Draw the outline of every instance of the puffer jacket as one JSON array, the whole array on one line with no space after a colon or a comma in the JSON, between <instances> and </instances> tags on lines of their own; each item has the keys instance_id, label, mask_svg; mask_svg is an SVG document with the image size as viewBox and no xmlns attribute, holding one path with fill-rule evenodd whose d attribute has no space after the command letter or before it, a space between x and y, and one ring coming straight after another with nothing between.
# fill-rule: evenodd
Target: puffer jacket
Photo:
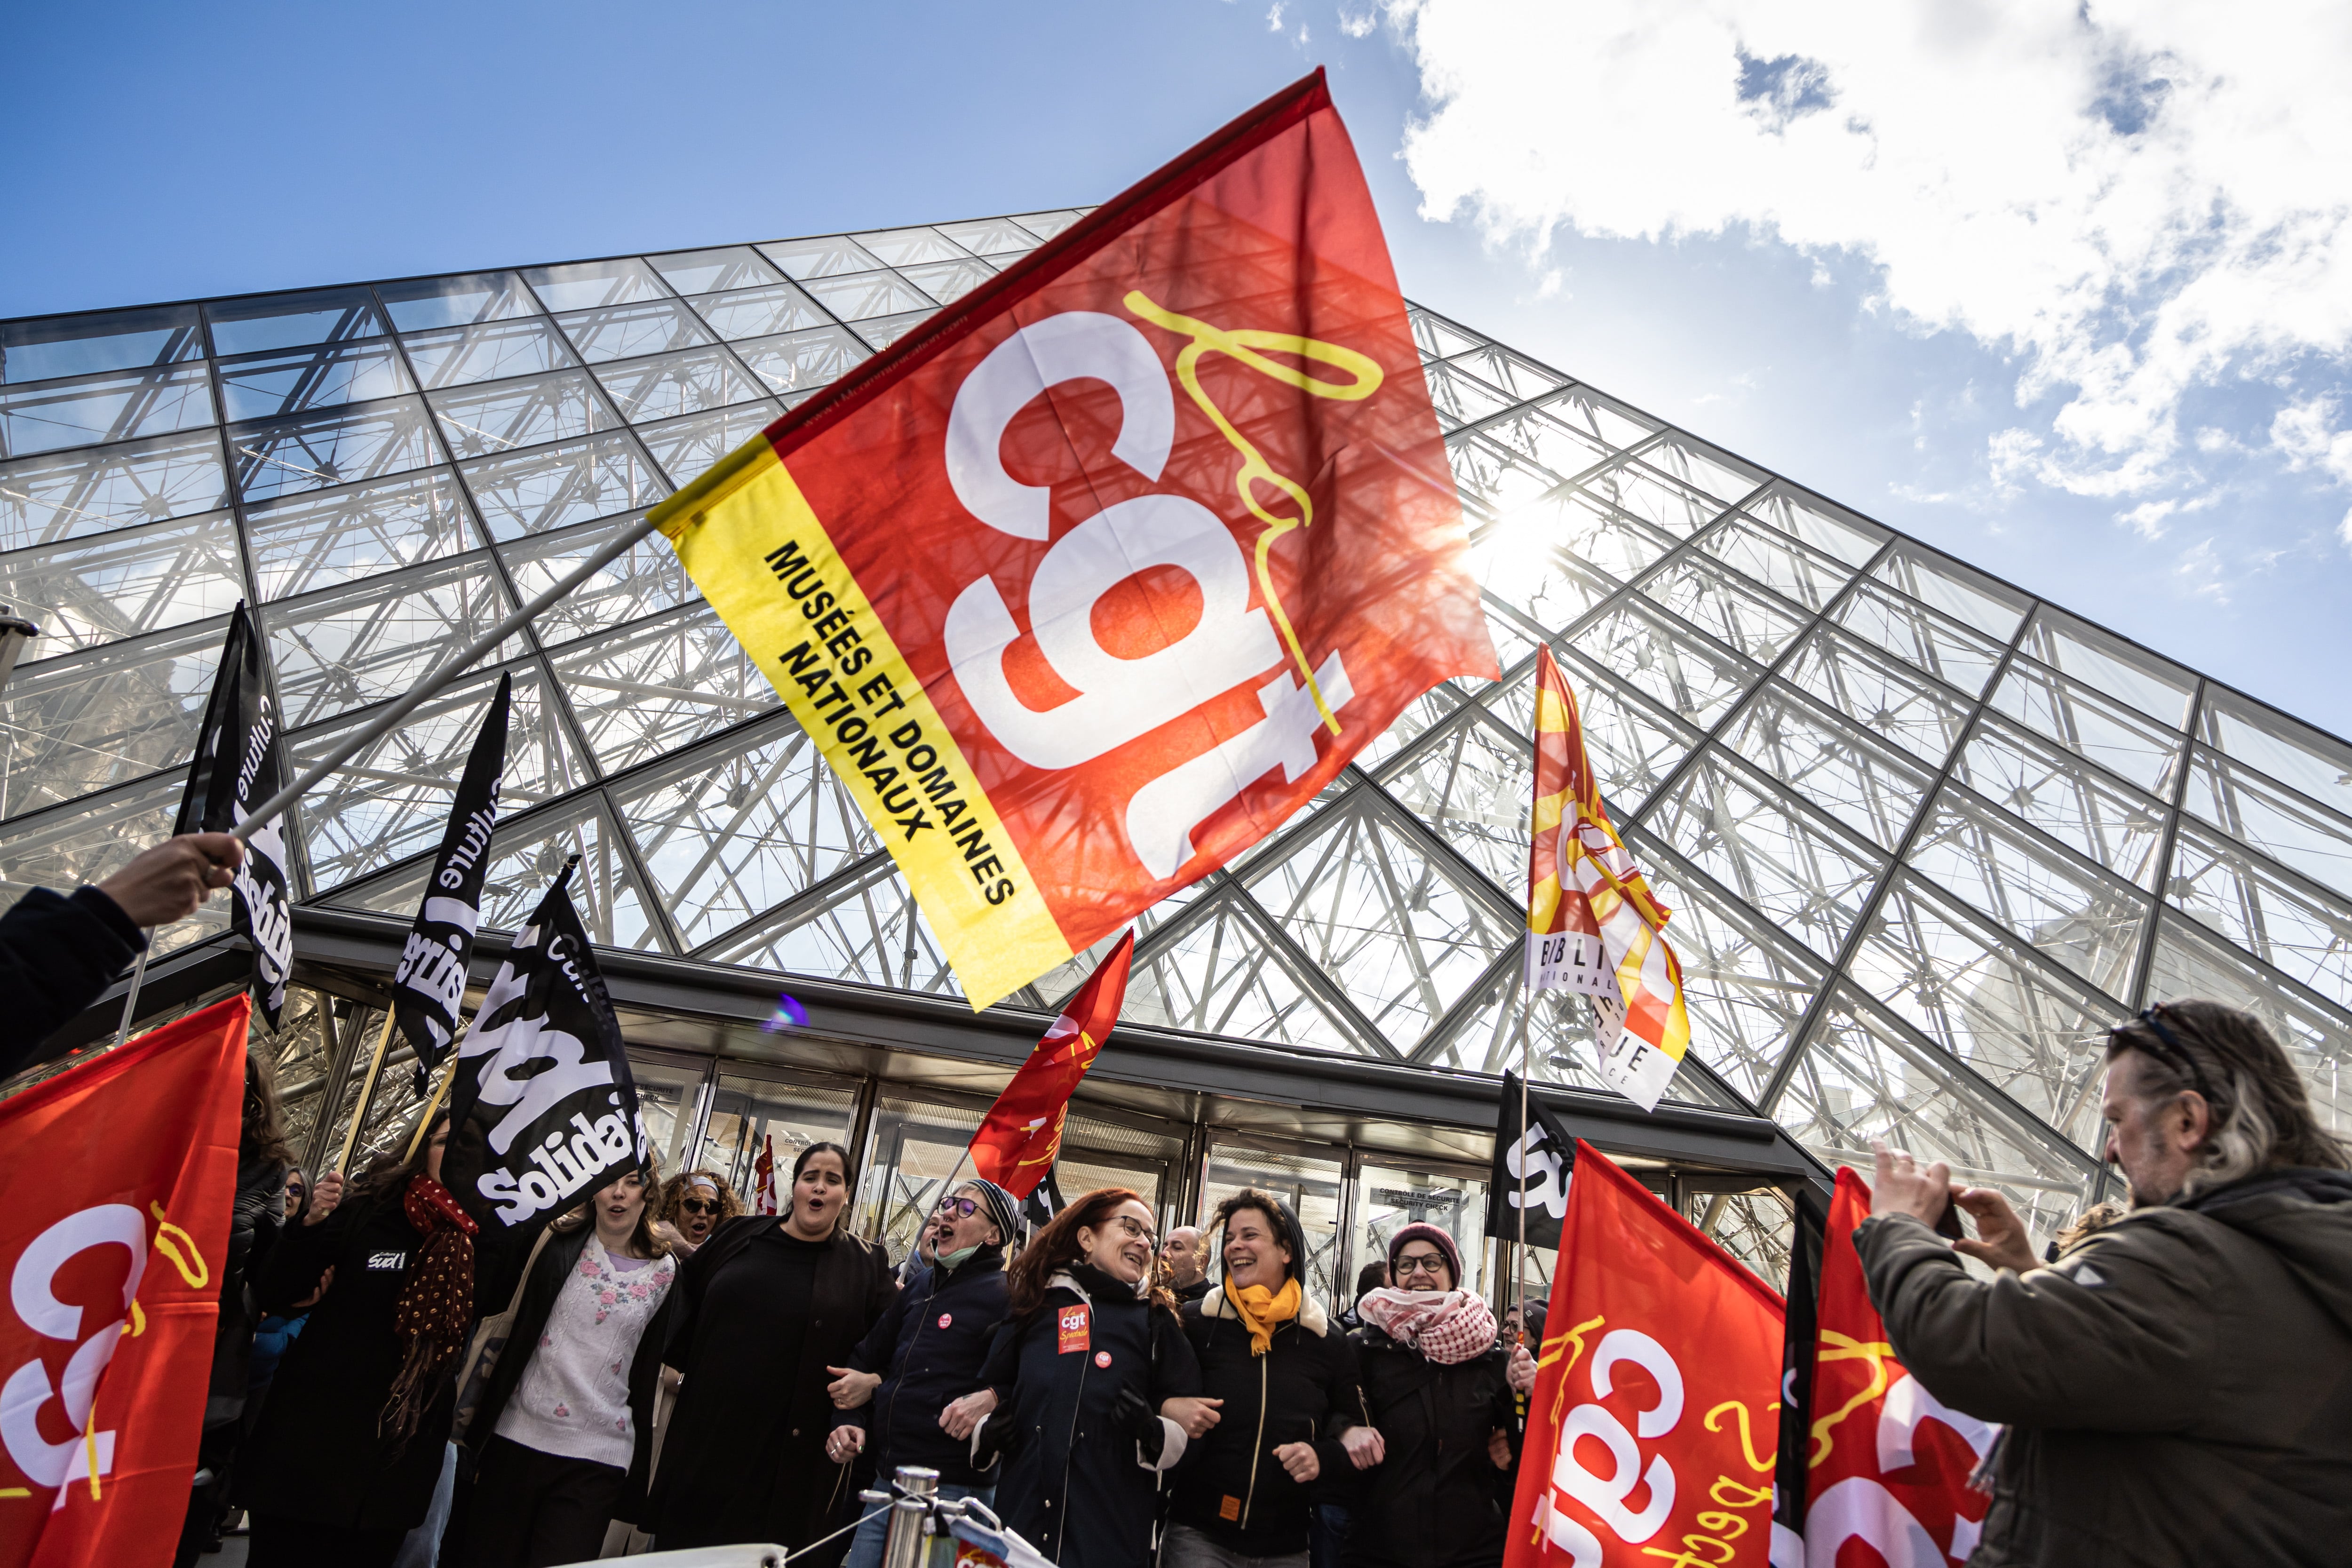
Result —
<instances>
[{"instance_id":1,"label":"puffer jacket","mask_svg":"<svg viewBox=\"0 0 2352 1568\"><path fill-rule=\"evenodd\" d=\"M973 1465L968 1443L949 1436L938 1423L945 1405L982 1387L982 1372L998 1329L1007 1316L1008 1287L1001 1246L986 1246L953 1270L926 1268L909 1279L845 1363L857 1371L884 1375L872 1399L858 1408L835 1411L833 1425L867 1427L877 1475L890 1477L900 1465L935 1468L945 1484L988 1487L994 1478Z\"/></svg>"},{"instance_id":2,"label":"puffer jacket","mask_svg":"<svg viewBox=\"0 0 2352 1568\"><path fill-rule=\"evenodd\" d=\"M1507 1382L1507 1353L1497 1346L1454 1365L1435 1363L1370 1325L1349 1335L1358 1355L1360 1379L1371 1423L1383 1437L1385 1458L1358 1477L1341 1562L1349 1568L1495 1568L1503 1561L1514 1471L1496 1468L1487 1449L1490 1434L1499 1429L1510 1437L1516 1463L1515 1401Z\"/></svg>"},{"instance_id":3,"label":"puffer jacket","mask_svg":"<svg viewBox=\"0 0 2352 1568\"><path fill-rule=\"evenodd\" d=\"M1957 1411L2007 1426L1993 1461L1994 1495L1971 1567L2154 1568L2216 1563L2341 1564L2352 1552L2352 1172L2270 1171L2178 1204L2135 1210L2053 1268L1982 1281L1969 1276L1946 1242L1912 1216L1873 1216L1854 1236L1870 1291L1898 1356L1926 1391Z\"/></svg>"}]
</instances>

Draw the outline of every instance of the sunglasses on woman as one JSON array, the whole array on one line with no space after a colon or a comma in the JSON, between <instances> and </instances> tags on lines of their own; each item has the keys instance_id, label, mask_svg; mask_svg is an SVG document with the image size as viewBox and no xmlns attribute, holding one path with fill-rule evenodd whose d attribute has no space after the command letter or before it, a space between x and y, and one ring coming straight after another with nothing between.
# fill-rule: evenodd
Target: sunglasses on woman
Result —
<instances>
[{"instance_id":1,"label":"sunglasses on woman","mask_svg":"<svg viewBox=\"0 0 2352 1568\"><path fill-rule=\"evenodd\" d=\"M681 1200L681 1209L688 1213L698 1215L714 1215L719 1212L721 1205L718 1200L707 1200L688 1197Z\"/></svg>"},{"instance_id":2,"label":"sunglasses on woman","mask_svg":"<svg viewBox=\"0 0 2352 1568\"><path fill-rule=\"evenodd\" d=\"M969 1217L978 1211L982 1205L978 1199L957 1195L942 1199L934 1211L936 1215L944 1215L951 1214L959 1217Z\"/></svg>"}]
</instances>

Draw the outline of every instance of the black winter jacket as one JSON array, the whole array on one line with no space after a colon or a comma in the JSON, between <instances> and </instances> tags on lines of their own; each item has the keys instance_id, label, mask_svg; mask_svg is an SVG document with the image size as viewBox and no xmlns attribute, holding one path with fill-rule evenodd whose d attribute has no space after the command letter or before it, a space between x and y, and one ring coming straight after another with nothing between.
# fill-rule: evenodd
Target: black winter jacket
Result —
<instances>
[{"instance_id":1,"label":"black winter jacket","mask_svg":"<svg viewBox=\"0 0 2352 1568\"><path fill-rule=\"evenodd\" d=\"M40 887L30 890L0 915L0 993L10 1000L9 1023L0 1033L0 1079L40 1060L44 1043L95 1001L145 946L145 937L110 897L89 886L66 896Z\"/></svg>"},{"instance_id":2,"label":"black winter jacket","mask_svg":"<svg viewBox=\"0 0 2352 1568\"><path fill-rule=\"evenodd\" d=\"M950 1402L976 1391L997 1330L1005 1319L1008 1289L1001 1247L984 1247L950 1273L932 1266L908 1281L845 1363L861 1372L882 1373L884 1379L866 1405L835 1413L834 1425L868 1428L877 1476L887 1479L899 1465L936 1468L943 1483L984 1488L992 1479L973 1465L968 1443L950 1437L939 1425L939 1415Z\"/></svg>"},{"instance_id":3,"label":"black winter jacket","mask_svg":"<svg viewBox=\"0 0 2352 1568\"><path fill-rule=\"evenodd\" d=\"M1930 1227L1905 1215L1865 1219L1853 1237L1871 1295L1899 1359L1925 1391L1958 1413L2007 1425L1993 1459L1993 1498L1971 1565L2160 1568L2211 1563L2341 1564L2352 1544L2352 1172L2287 1169L2264 1173L2173 1205L2137 1209L2051 1268L1976 1280Z\"/></svg>"},{"instance_id":4,"label":"black winter jacket","mask_svg":"<svg viewBox=\"0 0 2352 1568\"><path fill-rule=\"evenodd\" d=\"M1156 1461L1143 1459L1139 1447L1112 1417L1121 1388L1132 1390L1154 1414L1166 1399L1199 1394L1199 1369L1177 1316L1083 1263L1053 1277L1043 1308L1025 1321L1009 1321L996 1334L982 1380L999 1394L1000 1405L973 1438L983 1454L992 1447L1002 1455L995 1507L1002 1519L1060 1568L1147 1568L1153 1555L1159 1471L1172 1468L1183 1457L1184 1436L1162 1417L1162 1445Z\"/></svg>"},{"instance_id":5,"label":"black winter jacket","mask_svg":"<svg viewBox=\"0 0 2352 1568\"><path fill-rule=\"evenodd\" d=\"M1349 1426L1370 1423L1358 1382L1355 1350L1311 1299L1303 1300L1298 1317L1276 1328L1266 1355L1254 1355L1249 1332L1220 1287L1183 1309L1184 1331L1201 1365L1202 1395L1223 1400L1218 1425L1192 1444L1175 1477L1171 1520L1192 1527L1229 1550L1248 1557L1291 1555L1307 1550L1311 1506L1323 1496L1322 1478L1340 1479L1350 1467L1339 1436ZM1319 1468L1318 1483L1301 1487L1272 1456L1274 1448L1302 1441L1314 1443Z\"/></svg>"},{"instance_id":6,"label":"black winter jacket","mask_svg":"<svg viewBox=\"0 0 2352 1568\"><path fill-rule=\"evenodd\" d=\"M215 1349L205 1419L207 1428L240 1419L247 1398L254 1330L259 1320L252 1287L268 1261L283 1223L287 1167L277 1160L241 1159L233 1199L231 1226L222 1273Z\"/></svg>"},{"instance_id":7,"label":"black winter jacket","mask_svg":"<svg viewBox=\"0 0 2352 1568\"><path fill-rule=\"evenodd\" d=\"M1491 1431L1514 1432L1515 1402L1507 1379L1507 1355L1498 1347L1454 1365L1437 1363L1368 1325L1350 1335L1371 1424L1383 1436L1385 1459L1363 1473L1354 1497L1342 1563L1351 1568L1494 1568L1502 1562L1514 1473L1496 1468L1487 1450Z\"/></svg>"}]
</instances>

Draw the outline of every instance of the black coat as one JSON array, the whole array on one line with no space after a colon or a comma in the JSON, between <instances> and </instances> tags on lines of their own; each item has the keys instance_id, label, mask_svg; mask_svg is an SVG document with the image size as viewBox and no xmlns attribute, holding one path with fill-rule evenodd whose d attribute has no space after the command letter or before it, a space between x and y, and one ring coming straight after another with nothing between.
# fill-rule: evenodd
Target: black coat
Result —
<instances>
[{"instance_id":1,"label":"black coat","mask_svg":"<svg viewBox=\"0 0 2352 1568\"><path fill-rule=\"evenodd\" d=\"M982 1488L991 1479L972 1464L968 1443L951 1438L938 1424L946 1405L981 1388L983 1364L1006 1311L1008 1288L1001 1247L986 1247L947 1275L935 1267L918 1275L903 1289L845 1363L859 1371L885 1374L871 1402L854 1410L836 1411L833 1424L868 1427L878 1477L888 1478L898 1465L934 1467L945 1483Z\"/></svg>"},{"instance_id":2,"label":"black coat","mask_svg":"<svg viewBox=\"0 0 2352 1568\"><path fill-rule=\"evenodd\" d=\"M1513 1476L1495 1467L1486 1448L1491 1431L1513 1432L1516 1419L1506 1352L1498 1347L1453 1365L1440 1364L1368 1325L1350 1335L1371 1423L1383 1436L1384 1461L1363 1473L1351 1504L1349 1531L1341 1561L1349 1568L1492 1568L1502 1562Z\"/></svg>"},{"instance_id":3,"label":"black coat","mask_svg":"<svg viewBox=\"0 0 2352 1568\"><path fill-rule=\"evenodd\" d=\"M1178 1318L1087 1265L1054 1276L1042 1309L1024 1321L1009 1321L996 1336L982 1378L1001 1400L978 1438L1001 1453L995 1507L1002 1519L1061 1568L1144 1568L1151 1562L1159 1472L1181 1459L1183 1436L1167 1422L1157 1464L1142 1460L1138 1444L1117 1426L1112 1414L1121 1388L1132 1389L1155 1414L1164 1400L1200 1393L1199 1369ZM1086 1321L1073 1332L1064 1325L1083 1307Z\"/></svg>"},{"instance_id":4,"label":"black coat","mask_svg":"<svg viewBox=\"0 0 2352 1568\"><path fill-rule=\"evenodd\" d=\"M1203 1395L1223 1400L1218 1425L1192 1445L1175 1478L1171 1520L1191 1526L1233 1552L1250 1557L1286 1555L1307 1550L1311 1505L1323 1497L1322 1478L1340 1479L1351 1468L1339 1436L1349 1426L1370 1423L1359 1384L1354 1349L1311 1299L1303 1300L1298 1317L1276 1328L1266 1354L1254 1355L1250 1335L1220 1287L1183 1309L1183 1329L1200 1363ZM1273 1448L1301 1441L1314 1442L1320 1473L1317 1483L1301 1487L1272 1456Z\"/></svg>"},{"instance_id":5,"label":"black coat","mask_svg":"<svg viewBox=\"0 0 2352 1568\"><path fill-rule=\"evenodd\" d=\"M204 1424L208 1427L239 1420L247 1397L254 1330L259 1320L252 1287L268 1260L283 1224L287 1166L277 1161L247 1158L240 1161L232 1207L232 1221L222 1272L215 1350Z\"/></svg>"},{"instance_id":6,"label":"black coat","mask_svg":"<svg viewBox=\"0 0 2352 1568\"><path fill-rule=\"evenodd\" d=\"M111 899L93 887L82 887L68 897L40 887L30 890L0 915L0 994L9 998L10 1023L0 1036L0 1079L39 1060L42 1044L97 1000L110 984L134 961L146 938Z\"/></svg>"},{"instance_id":7,"label":"black coat","mask_svg":"<svg viewBox=\"0 0 2352 1568\"><path fill-rule=\"evenodd\" d=\"M322 1270L332 1266L335 1279L281 1361L236 1470L235 1500L256 1512L348 1529L407 1531L424 1520L440 1473L454 1405L454 1363L425 1406L417 1431L403 1444L377 1428L404 1354L394 1330L394 1310L408 1266L424 1238L405 1218L396 1186L377 1201L351 1198L316 1226L294 1223L280 1236L257 1283L263 1310L282 1311L317 1289Z\"/></svg>"}]
</instances>

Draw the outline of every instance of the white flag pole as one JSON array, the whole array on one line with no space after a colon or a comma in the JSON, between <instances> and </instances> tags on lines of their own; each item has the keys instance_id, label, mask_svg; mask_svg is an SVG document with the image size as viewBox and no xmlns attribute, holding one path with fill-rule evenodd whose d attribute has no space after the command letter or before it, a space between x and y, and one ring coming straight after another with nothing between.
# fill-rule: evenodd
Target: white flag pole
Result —
<instances>
[{"instance_id":1,"label":"white flag pole","mask_svg":"<svg viewBox=\"0 0 2352 1568\"><path fill-rule=\"evenodd\" d=\"M134 1019L136 1004L152 948L152 929L144 933L148 943L142 947L130 979L121 1016L113 1044L117 1048L124 1043Z\"/></svg>"}]
</instances>

